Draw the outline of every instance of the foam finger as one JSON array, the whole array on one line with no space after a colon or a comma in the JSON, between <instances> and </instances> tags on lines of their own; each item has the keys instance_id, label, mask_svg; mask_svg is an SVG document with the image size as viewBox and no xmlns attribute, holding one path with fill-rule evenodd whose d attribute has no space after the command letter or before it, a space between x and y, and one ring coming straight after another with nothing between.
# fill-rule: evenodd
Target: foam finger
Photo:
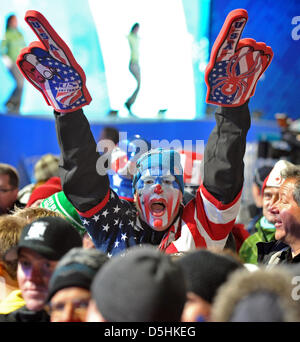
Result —
<instances>
[{"instance_id":1,"label":"foam finger","mask_svg":"<svg viewBox=\"0 0 300 342\"><path fill-rule=\"evenodd\" d=\"M32 10L28 10L25 15L25 20L37 36L44 46L54 58L59 59L63 63L69 65L71 64L69 58L74 58L68 46L60 37L49 23L45 17L39 12Z\"/></svg>"},{"instance_id":2,"label":"foam finger","mask_svg":"<svg viewBox=\"0 0 300 342\"><path fill-rule=\"evenodd\" d=\"M236 50L237 45L239 41L244 28L246 24L248 19L248 15L246 10L242 9L236 9L238 10L231 11L227 17L219 34L212 48L212 52L211 54L217 61L222 60L229 60Z\"/></svg>"}]
</instances>

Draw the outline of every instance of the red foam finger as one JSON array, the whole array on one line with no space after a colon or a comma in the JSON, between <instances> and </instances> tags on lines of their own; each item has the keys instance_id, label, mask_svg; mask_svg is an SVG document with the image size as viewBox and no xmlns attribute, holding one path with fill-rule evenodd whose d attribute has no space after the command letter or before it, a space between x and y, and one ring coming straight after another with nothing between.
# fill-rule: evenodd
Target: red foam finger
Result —
<instances>
[{"instance_id":1,"label":"red foam finger","mask_svg":"<svg viewBox=\"0 0 300 342\"><path fill-rule=\"evenodd\" d=\"M250 38L240 39L238 46L237 47L237 51L241 50L243 48L247 47L251 48L254 53L258 54L259 52L259 57L260 63L261 65L259 74L255 75L257 80L253 82L253 86L250 95L249 94L250 97L254 95L257 84L257 81L269 66L272 60L273 56L273 52L271 47L266 45L264 42L257 42L253 39Z\"/></svg>"},{"instance_id":2,"label":"red foam finger","mask_svg":"<svg viewBox=\"0 0 300 342\"><path fill-rule=\"evenodd\" d=\"M41 48L49 53L53 58L58 60L62 63L76 70L82 81L82 85L81 89L83 98L85 100L81 106L89 104L92 99L86 86L86 77L84 72L80 65L76 61L69 47L56 32L44 16L39 11L30 10L25 13L25 20L34 32L40 41L36 46L36 42L29 46L26 51L19 56L19 66L24 75L34 86L41 91L48 104L51 99L46 97L44 92L43 85L36 82L28 76L28 71L27 64L22 60L25 53L30 53L30 49L37 47ZM69 109L56 108L56 110L63 112L67 112L71 110ZM26 70L24 69L24 65L26 66ZM27 75L24 74L24 70L27 74ZM23 71L21 65L23 65ZM49 88L48 90L48 96L49 94ZM55 107L52 103L51 105Z\"/></svg>"}]
</instances>

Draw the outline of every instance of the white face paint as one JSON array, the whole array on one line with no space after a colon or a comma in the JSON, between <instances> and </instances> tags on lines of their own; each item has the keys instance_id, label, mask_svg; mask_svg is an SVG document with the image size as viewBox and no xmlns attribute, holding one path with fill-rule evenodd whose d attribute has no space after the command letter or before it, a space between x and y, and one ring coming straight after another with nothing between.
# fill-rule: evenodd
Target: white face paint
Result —
<instances>
[{"instance_id":1,"label":"white face paint","mask_svg":"<svg viewBox=\"0 0 300 342\"><path fill-rule=\"evenodd\" d=\"M159 170L159 168L152 168L144 171L136 185L136 200L138 209L142 220L146 222L153 230L162 231L169 227L178 213L182 199L182 194L179 185L176 181L175 176L171 175L169 170Z\"/></svg>"}]
</instances>

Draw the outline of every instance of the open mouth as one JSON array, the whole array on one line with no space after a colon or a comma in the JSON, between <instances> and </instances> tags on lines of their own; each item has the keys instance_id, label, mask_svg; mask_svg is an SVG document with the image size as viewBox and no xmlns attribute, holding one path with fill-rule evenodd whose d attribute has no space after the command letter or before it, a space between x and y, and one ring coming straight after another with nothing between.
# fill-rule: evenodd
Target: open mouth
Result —
<instances>
[{"instance_id":1,"label":"open mouth","mask_svg":"<svg viewBox=\"0 0 300 342\"><path fill-rule=\"evenodd\" d=\"M278 219L276 219L275 224L274 224L276 229L280 228L282 225L282 221Z\"/></svg>"},{"instance_id":2,"label":"open mouth","mask_svg":"<svg viewBox=\"0 0 300 342\"><path fill-rule=\"evenodd\" d=\"M161 199L154 199L150 201L150 210L152 215L156 217L160 217L161 216L165 213L166 209L166 204L165 200Z\"/></svg>"}]
</instances>

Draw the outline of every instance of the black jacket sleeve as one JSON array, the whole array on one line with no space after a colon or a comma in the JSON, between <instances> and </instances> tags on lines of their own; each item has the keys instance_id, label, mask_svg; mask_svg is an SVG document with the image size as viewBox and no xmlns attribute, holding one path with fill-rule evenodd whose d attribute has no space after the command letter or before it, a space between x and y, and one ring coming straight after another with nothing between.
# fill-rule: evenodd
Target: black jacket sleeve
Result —
<instances>
[{"instance_id":1,"label":"black jacket sleeve","mask_svg":"<svg viewBox=\"0 0 300 342\"><path fill-rule=\"evenodd\" d=\"M225 204L231 203L235 198L242 188L244 180L244 165L243 160L246 147L246 136L250 126L250 116L248 102L239 107L219 107L215 115L216 121L216 125L211 133L205 148L204 159L203 185L216 199Z\"/></svg>"},{"instance_id":2,"label":"black jacket sleeve","mask_svg":"<svg viewBox=\"0 0 300 342\"><path fill-rule=\"evenodd\" d=\"M103 200L109 189L109 180L107 175L97 171L97 162L100 156L97 150L97 146L90 128L89 123L82 110L80 110L62 115L55 111L56 123L56 131L61 153L60 158L60 175L64 192L67 197L77 210L83 212L87 211L99 204Z\"/></svg>"}]
</instances>

